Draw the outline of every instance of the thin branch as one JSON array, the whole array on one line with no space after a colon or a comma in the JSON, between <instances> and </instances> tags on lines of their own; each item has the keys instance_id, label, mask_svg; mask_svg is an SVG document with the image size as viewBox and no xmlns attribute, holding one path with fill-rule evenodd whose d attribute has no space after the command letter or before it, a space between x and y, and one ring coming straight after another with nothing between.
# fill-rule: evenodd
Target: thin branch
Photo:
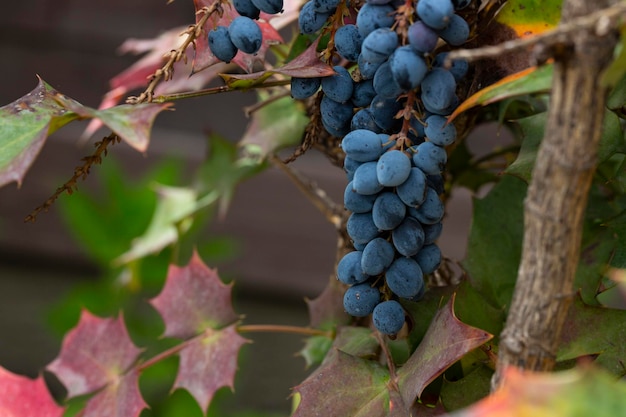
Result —
<instances>
[{"instance_id":1,"label":"thin branch","mask_svg":"<svg viewBox=\"0 0 626 417\"><path fill-rule=\"evenodd\" d=\"M103 156L106 156L108 146L120 142L120 138L115 133L111 133L100 141L95 143L96 151L92 154L82 158L83 164L79 166L75 167L73 176L55 191L56 192L42 204L33 210L29 215L25 217L24 222L35 222L38 215L41 211L47 211L53 205L60 195L66 192L71 195L77 188L77 183L79 179L85 180L89 173L92 165L100 164Z\"/></svg>"},{"instance_id":2,"label":"thin branch","mask_svg":"<svg viewBox=\"0 0 626 417\"><path fill-rule=\"evenodd\" d=\"M140 372L153 365L163 360L176 354L197 338L198 336L192 338L178 344L164 351L159 353L145 361L136 366L137 371Z\"/></svg>"},{"instance_id":3,"label":"thin branch","mask_svg":"<svg viewBox=\"0 0 626 417\"><path fill-rule=\"evenodd\" d=\"M323 189L319 188L316 184L284 163L274 155L270 157L270 161L277 167L287 174L287 175L298 188L326 218L337 230L341 227L344 214L343 208L332 200Z\"/></svg>"},{"instance_id":4,"label":"thin branch","mask_svg":"<svg viewBox=\"0 0 626 417\"><path fill-rule=\"evenodd\" d=\"M237 327L237 331L241 333L268 332L273 333L296 334L306 336L321 336L332 337L333 332L306 327L283 325L267 324L269 325L260 324L256 325L253 324L249 325L242 325Z\"/></svg>"},{"instance_id":5,"label":"thin branch","mask_svg":"<svg viewBox=\"0 0 626 417\"><path fill-rule=\"evenodd\" d=\"M282 92L284 93L275 94L268 98L262 101L256 103L252 105L244 107L244 113L246 117L250 117L252 113L253 113L268 105L285 97L289 97L291 93L288 91Z\"/></svg>"},{"instance_id":6,"label":"thin branch","mask_svg":"<svg viewBox=\"0 0 626 417\"><path fill-rule=\"evenodd\" d=\"M217 1L210 6L198 10L196 14L202 16L195 25L188 26L190 27L180 34L188 36L177 49L171 51L165 55L167 61L161 68L156 70L149 78L150 80L146 89L138 97L132 96L127 99L127 103L132 104L137 104L145 102L152 102L155 88L162 80L168 81L172 78L174 71L174 64L184 58L186 59L186 51L190 44L194 44L195 40L202 35L204 25L210 17L215 13L221 14L223 11L221 1Z\"/></svg>"},{"instance_id":7,"label":"thin branch","mask_svg":"<svg viewBox=\"0 0 626 417\"><path fill-rule=\"evenodd\" d=\"M274 81L269 81L245 87L246 88L231 87L227 85L215 87L194 91L185 92L166 95L160 95L152 98L152 103L162 103L180 100L183 99L192 98L229 92L242 91L247 91L253 89L259 89L277 87L290 84L290 80L276 80Z\"/></svg>"},{"instance_id":8,"label":"thin branch","mask_svg":"<svg viewBox=\"0 0 626 417\"><path fill-rule=\"evenodd\" d=\"M538 44L542 44L548 46L553 46L560 43L567 43L573 34L583 30L595 29L596 36L603 36L616 26L616 21L626 17L626 2L620 2L620 3L602 10L597 11L586 16L580 17L560 25L554 29L537 35L519 39L510 40L494 46L487 46L474 49L461 49L452 51L446 56L445 65L450 66L454 60L462 59L469 62L484 59L500 57L505 54L516 52Z\"/></svg>"}]
</instances>

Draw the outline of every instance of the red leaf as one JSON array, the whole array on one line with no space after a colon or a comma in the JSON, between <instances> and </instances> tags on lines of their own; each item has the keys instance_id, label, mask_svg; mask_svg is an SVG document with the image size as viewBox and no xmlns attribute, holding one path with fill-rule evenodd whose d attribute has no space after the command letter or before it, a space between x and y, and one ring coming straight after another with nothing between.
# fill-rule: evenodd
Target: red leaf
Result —
<instances>
[{"instance_id":1,"label":"red leaf","mask_svg":"<svg viewBox=\"0 0 626 417\"><path fill-rule=\"evenodd\" d=\"M445 306L437 313L423 339L414 353L398 372L400 391L406 404L411 404L419 397L426 386L453 364L467 353L483 344L492 338L492 335L480 329L465 324L458 320L454 313L454 307L455 293Z\"/></svg>"},{"instance_id":2,"label":"red leaf","mask_svg":"<svg viewBox=\"0 0 626 417\"><path fill-rule=\"evenodd\" d=\"M67 389L69 398L93 392L108 384L113 383L134 363L141 350L134 345L129 336L121 314L117 319L111 318L100 318L93 315L86 310L82 310L79 324L65 335L59 356L48 365L46 369L55 374Z\"/></svg>"},{"instance_id":3,"label":"red leaf","mask_svg":"<svg viewBox=\"0 0 626 417\"><path fill-rule=\"evenodd\" d=\"M222 76L227 82L231 79L246 80L254 80L267 78L270 75L276 73L293 77L300 77L304 78L311 77L325 77L335 74L334 68L321 60L317 52L317 48L320 38L318 38L300 55L282 67L248 74L222 74Z\"/></svg>"},{"instance_id":4,"label":"red leaf","mask_svg":"<svg viewBox=\"0 0 626 417\"><path fill-rule=\"evenodd\" d=\"M234 390L234 379L237 368L237 356L242 345L249 342L238 334L234 324L221 330L206 329L200 336L189 341L180 352L180 364L176 380L173 389L182 388L187 389L206 413L210 402L217 390L222 387L229 387Z\"/></svg>"},{"instance_id":5,"label":"red leaf","mask_svg":"<svg viewBox=\"0 0 626 417\"><path fill-rule=\"evenodd\" d=\"M137 417L147 406L140 393L138 382L139 375L137 371L133 369L122 377L113 381L97 394L88 401L83 412L83 417L121 416L126 417Z\"/></svg>"},{"instance_id":6,"label":"red leaf","mask_svg":"<svg viewBox=\"0 0 626 417\"><path fill-rule=\"evenodd\" d=\"M164 288L158 296L150 300L151 303L161 315L166 325L164 336L185 339L198 335L209 328L216 329L232 323L238 319L232 306L231 295L232 285L226 285L221 282L216 271L208 268L200 258L195 251L189 263L182 268L171 264Z\"/></svg>"},{"instance_id":7,"label":"red leaf","mask_svg":"<svg viewBox=\"0 0 626 417\"><path fill-rule=\"evenodd\" d=\"M64 412L64 408L57 405L48 390L42 376L32 379L12 373L1 367L0 368L0 416L5 417L61 417Z\"/></svg>"}]
</instances>

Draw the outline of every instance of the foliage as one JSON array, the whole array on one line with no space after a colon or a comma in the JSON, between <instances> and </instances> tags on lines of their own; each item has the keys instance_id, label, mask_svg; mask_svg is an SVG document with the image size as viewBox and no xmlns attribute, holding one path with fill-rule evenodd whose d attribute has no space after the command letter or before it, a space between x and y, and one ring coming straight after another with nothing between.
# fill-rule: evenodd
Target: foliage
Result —
<instances>
[{"instance_id":1,"label":"foliage","mask_svg":"<svg viewBox=\"0 0 626 417\"><path fill-rule=\"evenodd\" d=\"M239 354L249 332L270 331L308 336L301 353L312 373L293 389L293 416L429 416L450 412L452 416L575 415L575 409L603 416L623 407L624 384L613 381L625 375L626 350L618 341L626 337L624 310L602 306L603 295L622 286L626 266L624 209L626 190L626 134L624 121L626 70L614 64L605 75L610 90L594 182L584 220L585 230L576 280L577 294L558 295L576 298L564 327L557 365L567 371L554 375L531 375L509 370L506 386L489 396L499 339L513 293L522 247L524 198L544 132L553 67L549 64L504 74L485 87L480 73L457 90L465 99L451 116L466 140L448 148L449 170L444 188L465 187L476 192L467 256L459 265L463 279L452 277L453 261L446 260L436 276L449 285L441 285L433 278L423 299L402 301L408 319L399 334L389 337L374 330L369 319L353 319L343 311L343 285L333 278L320 296L308 301L310 326L248 325L232 306L232 287L201 260L215 254L194 233L215 214L225 216L238 185L273 164L283 168L337 229L345 252L345 215L325 194L277 159L279 150L296 147L293 158L301 157L311 146L320 149L337 166L344 158L337 140L325 133L320 120L320 99L297 101L289 97L289 79L333 76L334 33L339 26L354 21L354 11L342 4L320 35L295 35L286 42L278 31L297 19L301 3L286 0L282 16L261 14L262 45L257 54L237 53L229 66L211 55L206 34L217 25L226 25L239 14L228 3L220 0L196 0L196 25L188 28L182 48L173 30L145 43L129 41L124 49L150 53L114 79L100 109L91 109L64 95L40 79L34 91L0 109L0 186L22 180L49 135L74 120L92 119L88 134L102 123L112 132L43 209L47 208L62 191L71 192L116 140L123 140L139 151L147 150L154 118L174 101L200 95L257 89L259 104L250 110L251 122L237 145L214 135L209 138L210 151L190 184L180 185L176 167L166 166L134 185L112 167L102 167L111 206L80 194L62 203L69 224L86 250L108 273L98 285L76 291L52 316L58 330L65 334L59 355L44 370L55 375L68 392L62 407L52 398L41 376L33 381L0 368L0 414L12 416L40 415L139 416L163 411L149 401L142 375L154 376L156 383L186 390L205 415L222 387L233 389ZM473 41L479 45L490 36L480 23L494 21L497 27L484 27L522 37L555 29L559 20L561 1L492 0L473 5L462 12L472 24ZM512 134L514 145L479 156L473 154L466 134L480 123L495 120ZM138 319L132 314L141 308L140 290L161 291L148 301L163 321ZM124 95L143 85L148 74L150 86L130 104L115 105ZM60 317L70 316L79 323L68 331ZM202 89L219 75L224 86ZM174 392L163 410L180 400L180 392ZM87 236L82 230L84 224L98 225ZM614 62L624 62L623 42ZM575 366L583 358L594 365ZM96 297L106 291L118 297ZM161 340L155 336L165 325ZM477 92L470 84L483 86ZM401 111L397 117L409 120Z\"/></svg>"}]
</instances>

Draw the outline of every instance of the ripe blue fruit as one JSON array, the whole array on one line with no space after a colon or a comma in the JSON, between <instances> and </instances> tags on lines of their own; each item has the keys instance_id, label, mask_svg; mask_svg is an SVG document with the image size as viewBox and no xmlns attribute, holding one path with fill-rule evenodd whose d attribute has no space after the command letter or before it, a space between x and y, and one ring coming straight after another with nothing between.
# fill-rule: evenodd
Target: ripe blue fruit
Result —
<instances>
[{"instance_id":1,"label":"ripe blue fruit","mask_svg":"<svg viewBox=\"0 0 626 417\"><path fill-rule=\"evenodd\" d=\"M373 209L373 204L376 198L376 195L365 195L357 193L354 187L352 180L346 187L344 193L344 205L346 209L354 213L364 213L369 212Z\"/></svg>"},{"instance_id":2,"label":"ripe blue fruit","mask_svg":"<svg viewBox=\"0 0 626 417\"><path fill-rule=\"evenodd\" d=\"M454 8L452 2L449 0L419 0L417 4L417 13L420 18L425 24L434 29L442 29L446 27L451 17L454 13Z\"/></svg>"},{"instance_id":3,"label":"ripe blue fruit","mask_svg":"<svg viewBox=\"0 0 626 417\"><path fill-rule=\"evenodd\" d=\"M383 5L378 5L367 3L362 5L357 15L356 24L362 37L365 38L374 30L380 28L390 28L393 24L395 20L393 16L395 9L391 6L387 4Z\"/></svg>"},{"instance_id":4,"label":"ripe blue fruit","mask_svg":"<svg viewBox=\"0 0 626 417\"><path fill-rule=\"evenodd\" d=\"M348 288L344 295L343 302L344 308L348 314L357 317L365 317L372 313L380 300L380 291L376 288L372 288L368 283L363 283L352 286Z\"/></svg>"},{"instance_id":5,"label":"ripe blue fruit","mask_svg":"<svg viewBox=\"0 0 626 417\"><path fill-rule=\"evenodd\" d=\"M354 174L353 183L354 190L358 193L365 195L374 195L383 190L384 186L379 183L377 179L376 168L376 162L372 161L364 163L357 168Z\"/></svg>"},{"instance_id":6,"label":"ripe blue fruit","mask_svg":"<svg viewBox=\"0 0 626 417\"><path fill-rule=\"evenodd\" d=\"M262 32L258 25L250 18L243 16L239 16L232 21L229 28L229 32L232 43L239 49L245 53L252 54L257 53L262 44Z\"/></svg>"},{"instance_id":7,"label":"ripe blue fruit","mask_svg":"<svg viewBox=\"0 0 626 417\"><path fill-rule=\"evenodd\" d=\"M393 78L400 87L405 90L411 90L419 86L422 82L428 71L428 67L423 58L419 56L417 52L410 46L403 46L395 50L389 59L389 65Z\"/></svg>"},{"instance_id":8,"label":"ripe blue fruit","mask_svg":"<svg viewBox=\"0 0 626 417\"><path fill-rule=\"evenodd\" d=\"M391 55L398 45L398 36L396 32L387 27L383 27L374 30L365 37L362 44L361 51L362 57L365 61L373 63L382 63Z\"/></svg>"},{"instance_id":9,"label":"ripe blue fruit","mask_svg":"<svg viewBox=\"0 0 626 417\"><path fill-rule=\"evenodd\" d=\"M337 29L334 39L335 46L340 56L350 61L356 62L359 56L363 39L360 34L357 27L352 24L348 24Z\"/></svg>"},{"instance_id":10,"label":"ripe blue fruit","mask_svg":"<svg viewBox=\"0 0 626 417\"><path fill-rule=\"evenodd\" d=\"M421 249L413 258L420 266L424 274L428 274L432 273L438 269L441 263L442 259L442 255L439 247L435 244L430 244L422 247Z\"/></svg>"},{"instance_id":11,"label":"ripe blue fruit","mask_svg":"<svg viewBox=\"0 0 626 417\"><path fill-rule=\"evenodd\" d=\"M208 36L209 48L213 54L221 61L228 63L234 58L237 52L237 47L231 41L228 28L224 26L219 26L210 32Z\"/></svg>"},{"instance_id":12,"label":"ripe blue fruit","mask_svg":"<svg viewBox=\"0 0 626 417\"><path fill-rule=\"evenodd\" d=\"M460 46L468 40L470 32L469 26L465 20L460 16L453 14L450 18L448 25L443 29L442 29L437 32L440 37L450 45L455 46Z\"/></svg>"},{"instance_id":13,"label":"ripe blue fruit","mask_svg":"<svg viewBox=\"0 0 626 417\"><path fill-rule=\"evenodd\" d=\"M361 263L362 251L354 251L346 254L339 262L337 266L337 279L344 284L348 285L352 285L364 282L370 277L362 272Z\"/></svg>"},{"instance_id":14,"label":"ripe blue fruit","mask_svg":"<svg viewBox=\"0 0 626 417\"><path fill-rule=\"evenodd\" d=\"M312 34L320 30L325 24L331 13L321 13L315 10L314 1L307 1L303 6L298 17L298 20L301 33L306 34Z\"/></svg>"},{"instance_id":15,"label":"ripe blue fruit","mask_svg":"<svg viewBox=\"0 0 626 417\"><path fill-rule=\"evenodd\" d=\"M407 35L410 46L418 52L423 54L432 52L436 47L439 37L436 32L421 21L417 21L409 26Z\"/></svg>"},{"instance_id":16,"label":"ripe blue fruit","mask_svg":"<svg viewBox=\"0 0 626 417\"><path fill-rule=\"evenodd\" d=\"M392 231L392 241L395 248L401 255L409 257L418 254L424 243L425 235L422 226L415 218L408 215L399 226Z\"/></svg>"},{"instance_id":17,"label":"ripe blue fruit","mask_svg":"<svg viewBox=\"0 0 626 417\"><path fill-rule=\"evenodd\" d=\"M387 187L393 187L398 186L407 180L411 171L411 160L405 153L399 150L390 150L381 155L377 163L377 177L379 183Z\"/></svg>"},{"instance_id":18,"label":"ripe blue fruit","mask_svg":"<svg viewBox=\"0 0 626 417\"><path fill-rule=\"evenodd\" d=\"M379 235L378 229L373 222L372 214L368 212L369 213L355 213L351 214L347 222L347 233L355 243L366 244Z\"/></svg>"},{"instance_id":19,"label":"ripe blue fruit","mask_svg":"<svg viewBox=\"0 0 626 417\"><path fill-rule=\"evenodd\" d=\"M258 7L253 4L252 0L233 0L233 5L235 9L240 15L248 17L252 19L258 19L260 15L260 11Z\"/></svg>"},{"instance_id":20,"label":"ripe blue fruit","mask_svg":"<svg viewBox=\"0 0 626 417\"><path fill-rule=\"evenodd\" d=\"M394 300L390 300L382 302L375 307L372 314L372 318L375 328L381 333L391 335L398 333L403 327L405 320L404 310L398 302Z\"/></svg>"},{"instance_id":21,"label":"ripe blue fruit","mask_svg":"<svg viewBox=\"0 0 626 417\"><path fill-rule=\"evenodd\" d=\"M426 176L423 171L416 167L412 167L409 176L405 181L396 188L396 192L399 198L409 207L416 207L423 203L426 196L426 189L427 187Z\"/></svg>"},{"instance_id":22,"label":"ripe blue fruit","mask_svg":"<svg viewBox=\"0 0 626 417\"><path fill-rule=\"evenodd\" d=\"M375 238L368 243L364 249L361 259L361 269L366 275L375 276L381 274L393 261L395 252L393 246L386 240L382 238Z\"/></svg>"},{"instance_id":23,"label":"ripe blue fruit","mask_svg":"<svg viewBox=\"0 0 626 417\"><path fill-rule=\"evenodd\" d=\"M283 11L283 0L251 0L252 2L259 10L269 14L276 14Z\"/></svg>"},{"instance_id":24,"label":"ripe blue fruit","mask_svg":"<svg viewBox=\"0 0 626 417\"><path fill-rule=\"evenodd\" d=\"M372 218L376 227L381 230L392 230L400 224L406 215L406 206L394 192L387 191L378 195L374 203L372 211Z\"/></svg>"},{"instance_id":25,"label":"ripe blue fruit","mask_svg":"<svg viewBox=\"0 0 626 417\"><path fill-rule=\"evenodd\" d=\"M321 79L318 77L307 78L291 77L291 95L294 99L298 99L302 100L312 96L319 88L321 84Z\"/></svg>"},{"instance_id":26,"label":"ripe blue fruit","mask_svg":"<svg viewBox=\"0 0 626 417\"><path fill-rule=\"evenodd\" d=\"M419 293L424 285L423 274L419 265L414 259L406 257L396 258L387 270L385 274L386 284L393 293L402 298L410 299Z\"/></svg>"},{"instance_id":27,"label":"ripe blue fruit","mask_svg":"<svg viewBox=\"0 0 626 417\"><path fill-rule=\"evenodd\" d=\"M354 83L349 72L344 67L338 66L334 66L333 69L337 73L328 77L323 77L321 81L321 86L325 96L335 101L342 103L347 102L352 96L354 87Z\"/></svg>"},{"instance_id":28,"label":"ripe blue fruit","mask_svg":"<svg viewBox=\"0 0 626 417\"><path fill-rule=\"evenodd\" d=\"M415 148L416 152L413 156L413 164L427 174L438 174L442 172L447 161L447 155L445 149L430 142L423 142Z\"/></svg>"},{"instance_id":29,"label":"ripe blue fruit","mask_svg":"<svg viewBox=\"0 0 626 417\"><path fill-rule=\"evenodd\" d=\"M382 148L380 139L376 133L365 129L357 129L347 134L343 139L341 143L341 147L347 156L357 161L363 162L374 161L378 159L382 152Z\"/></svg>"},{"instance_id":30,"label":"ripe blue fruit","mask_svg":"<svg viewBox=\"0 0 626 417\"><path fill-rule=\"evenodd\" d=\"M457 133L454 124L450 123L448 125L446 117L438 115L431 115L426 120L425 134L428 139L435 144L442 147L450 145L456 140L456 135Z\"/></svg>"}]
</instances>

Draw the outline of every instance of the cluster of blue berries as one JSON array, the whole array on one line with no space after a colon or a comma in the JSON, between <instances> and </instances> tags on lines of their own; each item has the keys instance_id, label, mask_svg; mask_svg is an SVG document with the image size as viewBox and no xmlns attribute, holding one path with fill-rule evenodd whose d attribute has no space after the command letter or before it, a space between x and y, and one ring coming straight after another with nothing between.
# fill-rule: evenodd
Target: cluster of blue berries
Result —
<instances>
[{"instance_id":1,"label":"cluster of blue berries","mask_svg":"<svg viewBox=\"0 0 626 417\"><path fill-rule=\"evenodd\" d=\"M259 19L261 11L268 14L276 14L283 11L283 0L233 0L233 6L240 16L233 19L229 26L218 26L208 34L209 47L214 56L221 61L228 63L233 59L239 50L248 54L254 54L258 52L262 44L262 32L255 20Z\"/></svg>"},{"instance_id":2,"label":"cluster of blue berries","mask_svg":"<svg viewBox=\"0 0 626 417\"><path fill-rule=\"evenodd\" d=\"M349 180L344 196L345 208L352 212L347 223L347 231L356 249L339 260L337 278L349 287L344 295L344 309L357 318L371 315L374 326L382 333L391 335L399 332L405 322L404 310L398 299L419 300L426 290L424 276L434 272L441 264L442 254L435 242L441 233L444 206L439 196L443 193L443 172L447 159L446 147L456 140L456 128L446 118L460 103L456 93L457 82L465 76L469 66L463 61L454 61L449 68L444 66L446 52L437 53L443 42L455 47L466 42L469 36L469 25L455 11L466 7L472 0L417 0L411 22L400 37L396 28L398 9L406 1L382 0L366 0L357 13L356 24L346 24L336 30L333 40L336 53L346 60L357 64L358 70L352 74L342 66L335 66L335 75L323 78L291 78L291 93L294 98L304 99L315 94L320 87L323 95L320 104L321 123L329 133L342 139L341 146L345 154L344 168ZM329 12L319 9L320 0L310 0L312 12L300 15L301 32L322 29Z\"/></svg>"}]
</instances>

